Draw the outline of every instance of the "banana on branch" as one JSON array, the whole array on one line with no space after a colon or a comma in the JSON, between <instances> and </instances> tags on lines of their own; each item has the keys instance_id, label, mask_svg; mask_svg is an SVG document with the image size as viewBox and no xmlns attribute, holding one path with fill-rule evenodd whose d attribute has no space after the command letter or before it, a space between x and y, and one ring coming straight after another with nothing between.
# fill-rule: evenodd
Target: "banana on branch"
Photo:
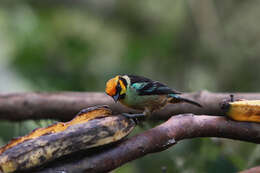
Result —
<instances>
[{"instance_id":1,"label":"banana on branch","mask_svg":"<svg viewBox=\"0 0 260 173\"><path fill-rule=\"evenodd\" d=\"M107 106L95 106L81 111L74 119L66 123L60 122L49 126L45 128L40 128L36 129L27 135L13 140L0 149L0 172L6 173L17 172L40 166L63 156L75 153L75 152L95 147L101 146L118 141L127 136L132 131L135 126L135 122L133 120L120 116L112 116L111 111Z\"/></svg>"}]
</instances>

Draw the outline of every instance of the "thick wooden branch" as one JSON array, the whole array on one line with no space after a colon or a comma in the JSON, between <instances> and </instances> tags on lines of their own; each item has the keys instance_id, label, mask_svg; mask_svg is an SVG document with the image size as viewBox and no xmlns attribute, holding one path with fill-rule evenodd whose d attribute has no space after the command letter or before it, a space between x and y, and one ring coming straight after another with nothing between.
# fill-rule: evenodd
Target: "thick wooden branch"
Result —
<instances>
[{"instance_id":1,"label":"thick wooden branch","mask_svg":"<svg viewBox=\"0 0 260 173\"><path fill-rule=\"evenodd\" d=\"M148 154L164 150L175 144L180 140L199 137L217 137L233 139L256 143L260 143L260 125L256 123L237 122L229 120L224 117L208 116L205 115L197 116L190 114L183 114L185 115L174 116L164 123L158 126L133 137L103 151L97 152L93 155L78 159L75 158L73 162L63 160L52 165L51 164L37 173L48 173L62 171L69 173L76 172L80 173L87 172L89 173L94 172L106 172L115 169L123 164L141 157Z\"/></svg>"},{"instance_id":2,"label":"thick wooden branch","mask_svg":"<svg viewBox=\"0 0 260 173\"><path fill-rule=\"evenodd\" d=\"M135 111L125 107L118 103L114 103L112 99L104 93L92 92L88 93L72 92L61 92L59 93L27 93L5 94L0 94L0 119L14 120L18 121L28 119L39 119L50 118L64 120L68 120L73 118L75 114L81 110L81 109L96 105L109 105L112 110L115 114L125 112L135 112ZM229 98L230 93L212 93L205 91L201 92L184 94L185 97L192 99L202 104L204 108L199 108L195 106L188 104L183 103L176 105L170 104L164 109L160 111L154 113L152 117L160 119L166 119L170 117L168 116L186 113L202 114L213 115L223 115L223 112L220 108L220 103L224 100ZM252 100L253 99L260 99L260 93L235 93L235 98Z\"/></svg>"}]
</instances>

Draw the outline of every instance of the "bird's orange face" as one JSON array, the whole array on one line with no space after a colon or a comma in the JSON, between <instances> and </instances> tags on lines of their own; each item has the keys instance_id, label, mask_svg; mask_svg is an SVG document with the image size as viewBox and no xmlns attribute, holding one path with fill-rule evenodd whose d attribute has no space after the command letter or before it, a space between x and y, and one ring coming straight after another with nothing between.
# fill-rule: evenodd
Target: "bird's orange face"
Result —
<instances>
[{"instance_id":1,"label":"bird's orange face","mask_svg":"<svg viewBox=\"0 0 260 173\"><path fill-rule=\"evenodd\" d=\"M123 94L124 96L126 92L126 84L123 82L121 77L119 76L117 76L109 80L106 84L106 92L109 96L113 97L116 103L120 98L122 98Z\"/></svg>"}]
</instances>

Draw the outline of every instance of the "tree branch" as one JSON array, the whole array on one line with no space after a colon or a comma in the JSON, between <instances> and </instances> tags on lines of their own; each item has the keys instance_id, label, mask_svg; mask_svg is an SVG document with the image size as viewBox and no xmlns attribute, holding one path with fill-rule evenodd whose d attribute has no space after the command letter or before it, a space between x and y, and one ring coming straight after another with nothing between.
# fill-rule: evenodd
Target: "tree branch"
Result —
<instances>
[{"instance_id":1,"label":"tree branch","mask_svg":"<svg viewBox=\"0 0 260 173\"><path fill-rule=\"evenodd\" d=\"M105 150L99 152L95 152L95 154L90 156L89 155L74 161L70 162L63 160L60 162L38 171L38 173L45 173L62 171L70 173L75 171L79 173L88 172L106 172L114 169L130 161L141 157L150 153L158 152L166 149L175 144L175 142L185 139L200 137L217 137L233 139L256 143L260 143L260 125L256 123L237 122L229 120L224 117L207 116L205 115L197 116L190 114L182 114L184 115L174 116L164 123L158 126L133 137Z\"/></svg>"},{"instance_id":2,"label":"tree branch","mask_svg":"<svg viewBox=\"0 0 260 173\"><path fill-rule=\"evenodd\" d=\"M0 119L14 120L19 121L27 119L41 119L50 118L64 120L68 120L72 119L77 112L84 108L96 105L109 105L112 110L114 114L125 112L137 112L125 107L118 103L114 103L114 102L110 97L103 93L93 92L86 93L74 92L61 92L59 93L27 93L5 94L0 94ZM212 93L205 91L200 92L183 94L183 96L196 101L202 104L204 108L199 108L195 106L189 104L183 103L175 105L171 104L167 105L165 109L159 111L154 113L152 117L159 119L168 119L172 115L187 113L201 114L214 115L223 115L223 112L220 108L220 103L225 99L229 99L229 93ZM235 93L235 99L246 99L250 100L255 99L260 99L260 93Z\"/></svg>"},{"instance_id":3,"label":"tree branch","mask_svg":"<svg viewBox=\"0 0 260 173\"><path fill-rule=\"evenodd\" d=\"M246 170L244 170L238 173L256 173L260 172L260 166L257 166Z\"/></svg>"},{"instance_id":4,"label":"tree branch","mask_svg":"<svg viewBox=\"0 0 260 173\"><path fill-rule=\"evenodd\" d=\"M164 123L156 127L113 146L105 147L107 149L96 149L94 153L82 152L83 157L71 157L65 158L61 161L57 160L48 165L37 172L57 172L61 170L67 172L104 172L112 170L130 161L141 157L147 154L164 150L172 146L177 141L190 138L203 137L219 137L239 140L257 143L260 143L260 125L256 123L237 122L229 120L223 117L208 116L204 114L220 116L224 114L219 105L223 100L228 99L230 94L226 93L212 93L204 91L202 92L184 94L184 97L194 100L202 104L204 108L199 108L185 103L176 105L170 104L164 109L153 114L154 118L166 119L175 114L185 113L182 115L174 116ZM119 104L115 104L111 98L102 93L89 93L67 92L59 93L31 93L9 94L0 94L0 119L17 120L48 118L54 118L64 120L72 119L77 112L84 108L96 105L109 105L115 115L122 112L135 112ZM260 99L260 93L239 93L235 95L235 99L245 99L249 100L256 99ZM192 114L185 114L191 112L202 116L196 116Z\"/></svg>"}]
</instances>

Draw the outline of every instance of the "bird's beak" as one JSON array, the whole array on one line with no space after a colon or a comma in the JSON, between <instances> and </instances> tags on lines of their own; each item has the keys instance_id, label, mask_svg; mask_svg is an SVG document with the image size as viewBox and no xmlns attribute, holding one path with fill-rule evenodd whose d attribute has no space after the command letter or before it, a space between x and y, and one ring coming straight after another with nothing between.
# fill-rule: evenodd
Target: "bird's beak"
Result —
<instances>
[{"instance_id":1,"label":"bird's beak","mask_svg":"<svg viewBox=\"0 0 260 173\"><path fill-rule=\"evenodd\" d=\"M112 96L115 102L117 102L119 98L120 94L119 92L117 93L115 94L117 95Z\"/></svg>"}]
</instances>

